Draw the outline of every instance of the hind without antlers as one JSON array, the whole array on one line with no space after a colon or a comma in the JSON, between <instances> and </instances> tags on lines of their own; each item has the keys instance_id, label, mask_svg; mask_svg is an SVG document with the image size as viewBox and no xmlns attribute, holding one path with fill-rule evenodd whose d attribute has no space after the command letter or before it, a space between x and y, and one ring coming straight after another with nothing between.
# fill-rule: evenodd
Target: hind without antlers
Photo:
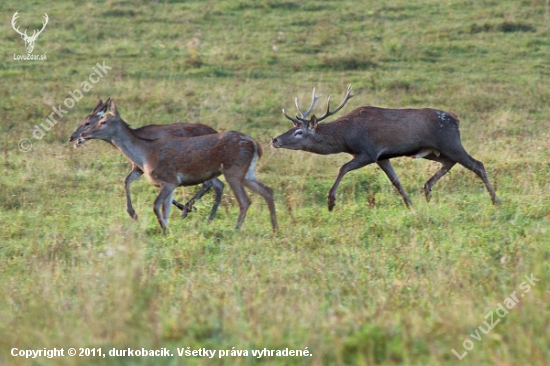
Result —
<instances>
[{"instance_id":1,"label":"hind without antlers","mask_svg":"<svg viewBox=\"0 0 550 366\"><path fill-rule=\"evenodd\" d=\"M219 133L214 129L204 124L192 123L176 123L165 125L148 125L132 130L139 137L149 139L153 139L169 137L191 137ZM213 179L204 183L199 191L184 205L174 200L172 203L182 211L182 218L185 218L192 209L193 204L212 188L215 192L215 202L211 210L208 221L213 221L222 197L224 185L219 179ZM110 102L109 98L104 104L101 99L92 111L82 122L76 129L70 137L68 142L75 142L74 146L78 148L85 144L86 140L82 138L82 133L97 124L102 117L107 113ZM132 170L127 177L125 181L125 188L127 200L127 212L132 218L137 219L137 215L132 206L130 192L130 184L144 174L135 164ZM110 143L109 139L104 141Z\"/></svg>"},{"instance_id":2,"label":"hind without antlers","mask_svg":"<svg viewBox=\"0 0 550 366\"><path fill-rule=\"evenodd\" d=\"M306 151L318 154L326 154L347 153L352 155L353 159L341 167L334 183L327 196L328 208L331 212L335 205L335 193L344 175L353 170L375 163L382 169L399 192L407 206L411 204L390 162L392 158L403 156L432 160L442 164L440 170L425 183L424 188L426 199L431 199L431 187L457 163L472 171L482 179L494 204L500 203L489 181L483 164L470 156L463 147L460 138L458 119L452 113L428 108L418 109L389 109L367 106L358 108L346 115L328 123L318 123L338 111L353 97L350 84L342 102L334 111L330 111L329 98L325 114L317 119L314 114L310 119L306 119L318 99L313 89L312 104L306 113L301 112L296 98L296 103L300 116L291 117L283 111L284 116L294 123L294 128L271 140L272 147Z\"/></svg>"},{"instance_id":3,"label":"hind without antlers","mask_svg":"<svg viewBox=\"0 0 550 366\"><path fill-rule=\"evenodd\" d=\"M269 208L273 230L278 229L272 189L261 183L255 176L255 166L261 154L260 145L250 137L235 131L191 137L176 137L149 139L138 136L121 118L113 100L110 100L107 113L92 127L83 132L81 136L84 140L97 139L108 141L118 149L131 161L133 165L141 170L152 184L160 188L160 192L154 203L154 211L162 230L166 230L174 191L176 187L194 185L211 180L223 174L232 190L239 204L239 213L236 229L241 227L251 202L244 188L246 187L264 198Z\"/></svg>"}]
</instances>

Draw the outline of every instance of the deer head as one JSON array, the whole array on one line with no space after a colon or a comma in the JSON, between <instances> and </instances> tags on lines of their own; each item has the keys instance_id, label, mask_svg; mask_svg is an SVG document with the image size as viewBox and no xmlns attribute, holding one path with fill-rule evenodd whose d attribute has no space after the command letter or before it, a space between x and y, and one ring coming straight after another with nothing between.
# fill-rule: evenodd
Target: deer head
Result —
<instances>
[{"instance_id":1,"label":"deer head","mask_svg":"<svg viewBox=\"0 0 550 366\"><path fill-rule=\"evenodd\" d=\"M26 49L28 54L32 53L36 40L39 34L43 31L47 24L49 19L45 12L43 25L42 29L38 31L34 30L32 35L30 36L27 35L27 29L23 33L19 31L19 27L16 28L16 21L19 16L17 10L12 19L12 23L11 21L12 26L17 33L20 34L24 41Z\"/></svg>"},{"instance_id":2,"label":"deer head","mask_svg":"<svg viewBox=\"0 0 550 366\"><path fill-rule=\"evenodd\" d=\"M69 142L76 141L74 145L75 147L79 147L83 145L86 141L81 137L82 133L90 128L96 124L102 117L107 111L108 104L110 103L110 97L105 103L100 99L98 103L89 115L87 115L81 123L69 138Z\"/></svg>"},{"instance_id":3,"label":"deer head","mask_svg":"<svg viewBox=\"0 0 550 366\"><path fill-rule=\"evenodd\" d=\"M321 96L316 96L314 87L312 94L312 101L308 110L304 113L300 108L298 102L298 98L295 99L295 104L299 114L294 117L288 116L283 108L283 115L294 123L294 127L285 133L277 137L272 139L271 144L273 147L316 152L322 151L324 146L332 136L321 135L317 133L317 129L318 123L342 109L349 99L355 96L351 94L352 89L350 83L342 102L335 110L330 111L330 95L328 98L326 111L324 115L320 117L313 115L309 119L307 118L312 111L316 103Z\"/></svg>"},{"instance_id":4,"label":"deer head","mask_svg":"<svg viewBox=\"0 0 550 366\"><path fill-rule=\"evenodd\" d=\"M86 130L82 132L80 138L84 140L95 139L103 140L109 142L113 136L118 132L123 125L127 127L127 124L121 119L116 107L114 100L109 98L100 109L97 114L101 118L94 124L89 126Z\"/></svg>"}]
</instances>

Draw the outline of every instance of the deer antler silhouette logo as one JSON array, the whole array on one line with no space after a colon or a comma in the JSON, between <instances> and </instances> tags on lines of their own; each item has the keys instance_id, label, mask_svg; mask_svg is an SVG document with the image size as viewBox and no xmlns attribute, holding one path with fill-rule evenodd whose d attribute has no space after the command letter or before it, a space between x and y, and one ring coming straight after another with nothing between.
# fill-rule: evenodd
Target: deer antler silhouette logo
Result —
<instances>
[{"instance_id":1,"label":"deer antler silhouette logo","mask_svg":"<svg viewBox=\"0 0 550 366\"><path fill-rule=\"evenodd\" d=\"M16 28L16 21L19 16L17 11L13 16L11 24L15 31L20 34L24 41L26 49L28 54L31 54L34 48L36 39L43 31L47 24L49 19L47 14L44 15L44 20L42 28L38 31L34 30L32 35L30 36L27 35L27 29L23 33L19 31L19 27Z\"/></svg>"}]
</instances>

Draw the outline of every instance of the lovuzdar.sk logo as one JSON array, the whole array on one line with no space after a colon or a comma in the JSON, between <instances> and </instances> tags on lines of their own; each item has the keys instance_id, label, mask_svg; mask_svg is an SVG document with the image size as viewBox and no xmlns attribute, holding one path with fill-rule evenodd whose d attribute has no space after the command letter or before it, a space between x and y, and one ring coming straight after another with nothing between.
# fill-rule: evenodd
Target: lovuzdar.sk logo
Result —
<instances>
[{"instance_id":1,"label":"lovuzdar.sk logo","mask_svg":"<svg viewBox=\"0 0 550 366\"><path fill-rule=\"evenodd\" d=\"M32 53L34 48L36 39L42 32L45 28L47 24L49 19L47 14L45 12L44 18L43 25L40 30L34 30L32 35L30 37L27 33L27 29L23 32L19 31L19 26L16 27L16 21L19 17L18 10L13 16L11 23L14 30L19 34L20 34L24 41L27 54L18 55L14 54L14 60L40 61L47 60L46 54L40 55L36 55Z\"/></svg>"}]
</instances>

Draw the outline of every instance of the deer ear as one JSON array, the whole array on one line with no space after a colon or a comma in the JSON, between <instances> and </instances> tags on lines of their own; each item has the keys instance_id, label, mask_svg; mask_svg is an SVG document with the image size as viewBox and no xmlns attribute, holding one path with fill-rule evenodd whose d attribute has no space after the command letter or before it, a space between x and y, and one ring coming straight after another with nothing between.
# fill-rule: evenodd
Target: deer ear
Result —
<instances>
[{"instance_id":1,"label":"deer ear","mask_svg":"<svg viewBox=\"0 0 550 366\"><path fill-rule=\"evenodd\" d=\"M109 98L107 101L95 109L94 114L100 117L101 117L107 113L107 110L109 106L110 100Z\"/></svg>"},{"instance_id":2,"label":"deer ear","mask_svg":"<svg viewBox=\"0 0 550 366\"><path fill-rule=\"evenodd\" d=\"M314 114L311 118L310 122L309 120L309 124L308 128L314 130L317 128L318 125L317 120L317 119Z\"/></svg>"},{"instance_id":3,"label":"deer ear","mask_svg":"<svg viewBox=\"0 0 550 366\"><path fill-rule=\"evenodd\" d=\"M109 102L108 109L109 107L109 112L113 114L115 116L119 116L114 100L110 99Z\"/></svg>"},{"instance_id":4,"label":"deer ear","mask_svg":"<svg viewBox=\"0 0 550 366\"><path fill-rule=\"evenodd\" d=\"M94 108L92 111L92 114L96 113L100 108L103 104L103 102L101 98L98 103Z\"/></svg>"}]
</instances>

